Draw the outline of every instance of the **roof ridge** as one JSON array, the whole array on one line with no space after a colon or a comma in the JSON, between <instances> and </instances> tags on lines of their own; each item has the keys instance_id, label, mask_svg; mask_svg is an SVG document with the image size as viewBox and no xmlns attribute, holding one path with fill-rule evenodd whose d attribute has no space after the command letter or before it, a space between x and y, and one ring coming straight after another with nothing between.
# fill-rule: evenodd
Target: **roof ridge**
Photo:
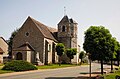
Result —
<instances>
[{"instance_id":1,"label":"roof ridge","mask_svg":"<svg viewBox=\"0 0 120 79\"><path fill-rule=\"evenodd\" d=\"M7 41L2 37L0 37L0 38L4 40L4 43L5 41L7 45L8 45Z\"/></svg>"}]
</instances>

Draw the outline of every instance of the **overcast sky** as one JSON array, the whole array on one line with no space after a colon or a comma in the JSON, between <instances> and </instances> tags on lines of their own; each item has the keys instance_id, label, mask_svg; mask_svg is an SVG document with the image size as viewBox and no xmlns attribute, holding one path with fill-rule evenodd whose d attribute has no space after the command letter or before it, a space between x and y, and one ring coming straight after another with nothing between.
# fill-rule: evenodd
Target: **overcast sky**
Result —
<instances>
[{"instance_id":1,"label":"overcast sky","mask_svg":"<svg viewBox=\"0 0 120 79\"><path fill-rule=\"evenodd\" d=\"M64 14L64 5L66 8L66 14L67 14L69 18L73 18L78 24L78 42L81 47L84 40L84 31L85 31L91 26L101 26L99 25L106 27L110 31L114 38L115 36L120 43L120 5L120 0L0 0L0 36L4 37L6 40L9 39L9 38L11 34L16 28L20 28L24 22L27 18L29 16L48 26L50 26L56 28L59 21L63 18Z\"/></svg>"}]
</instances>

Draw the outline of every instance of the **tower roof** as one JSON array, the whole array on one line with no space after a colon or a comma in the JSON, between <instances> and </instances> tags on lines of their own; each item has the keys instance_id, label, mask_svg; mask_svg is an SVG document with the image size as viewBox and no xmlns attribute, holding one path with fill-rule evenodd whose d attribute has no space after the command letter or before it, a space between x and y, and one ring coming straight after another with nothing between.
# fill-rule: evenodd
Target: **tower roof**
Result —
<instances>
[{"instance_id":1,"label":"tower roof","mask_svg":"<svg viewBox=\"0 0 120 79\"><path fill-rule=\"evenodd\" d=\"M70 20L66 14L58 24L65 22L72 23L78 23L71 18Z\"/></svg>"}]
</instances>

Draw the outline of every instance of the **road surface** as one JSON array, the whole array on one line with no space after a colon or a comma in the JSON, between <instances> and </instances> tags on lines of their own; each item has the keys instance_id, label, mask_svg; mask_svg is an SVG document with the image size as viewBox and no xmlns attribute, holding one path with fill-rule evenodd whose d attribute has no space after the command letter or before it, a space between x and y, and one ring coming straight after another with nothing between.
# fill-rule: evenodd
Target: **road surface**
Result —
<instances>
[{"instance_id":1,"label":"road surface","mask_svg":"<svg viewBox=\"0 0 120 79\"><path fill-rule=\"evenodd\" d=\"M0 79L73 79L81 75L83 75L83 73L89 73L89 66L87 65L83 66L79 66L75 67L64 68L54 69L40 70L33 71L21 72L10 73L4 74L0 74ZM100 64L94 63L92 65L92 72L99 71L100 71ZM107 65L106 67L108 67Z\"/></svg>"}]
</instances>

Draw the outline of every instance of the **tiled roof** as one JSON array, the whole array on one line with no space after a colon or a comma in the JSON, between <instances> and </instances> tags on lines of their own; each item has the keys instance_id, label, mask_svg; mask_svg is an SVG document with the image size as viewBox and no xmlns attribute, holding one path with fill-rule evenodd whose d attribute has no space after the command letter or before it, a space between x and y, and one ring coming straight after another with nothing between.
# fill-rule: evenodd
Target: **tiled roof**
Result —
<instances>
[{"instance_id":1,"label":"tiled roof","mask_svg":"<svg viewBox=\"0 0 120 79\"><path fill-rule=\"evenodd\" d=\"M47 26L41 23L30 17L27 18L33 19L32 20L36 25L42 33L44 36L45 37L49 39L51 39L55 41L57 41L52 34L52 33L48 28Z\"/></svg>"}]
</instances>

